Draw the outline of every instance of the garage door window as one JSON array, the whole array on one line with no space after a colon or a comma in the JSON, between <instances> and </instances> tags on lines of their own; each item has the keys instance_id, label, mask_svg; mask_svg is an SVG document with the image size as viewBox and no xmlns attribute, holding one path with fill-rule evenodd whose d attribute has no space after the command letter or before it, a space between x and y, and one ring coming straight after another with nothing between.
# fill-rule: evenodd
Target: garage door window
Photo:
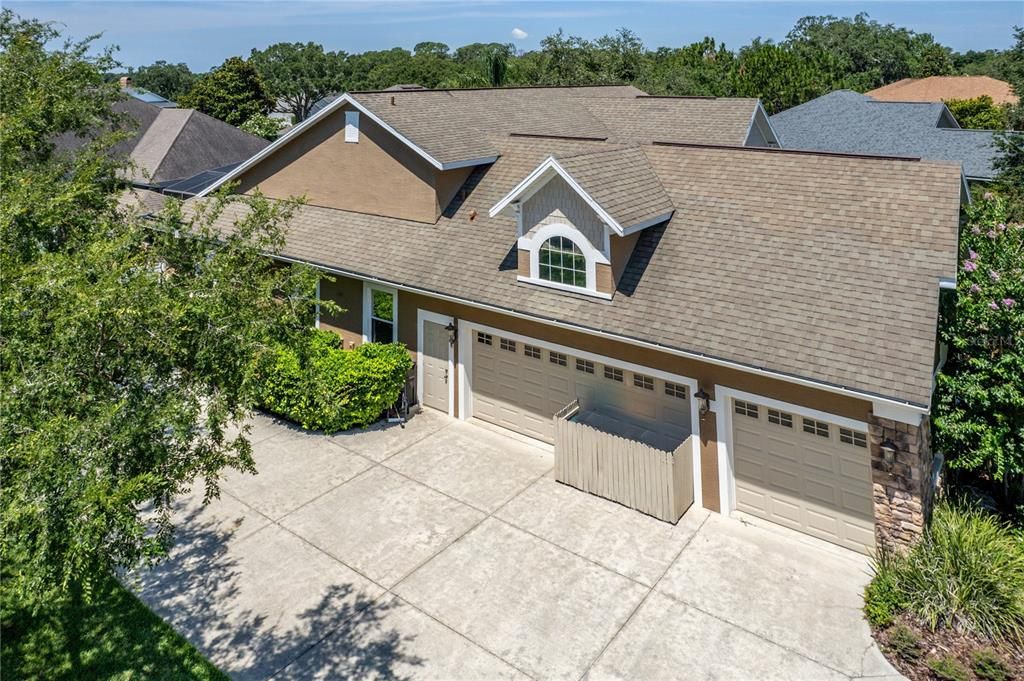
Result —
<instances>
[{"instance_id":1,"label":"garage door window","mask_svg":"<svg viewBox=\"0 0 1024 681\"><path fill-rule=\"evenodd\" d=\"M623 382L623 372L620 368L611 367L606 365L604 368L604 378L612 380L619 382Z\"/></svg>"},{"instance_id":2,"label":"garage door window","mask_svg":"<svg viewBox=\"0 0 1024 681\"><path fill-rule=\"evenodd\" d=\"M564 367L567 366L567 356L564 354L552 351L549 355L549 361L553 364Z\"/></svg>"},{"instance_id":3,"label":"garage door window","mask_svg":"<svg viewBox=\"0 0 1024 681\"><path fill-rule=\"evenodd\" d=\"M735 413L757 419L759 415L758 405L744 401L736 400L734 408Z\"/></svg>"},{"instance_id":4,"label":"garage door window","mask_svg":"<svg viewBox=\"0 0 1024 681\"><path fill-rule=\"evenodd\" d=\"M767 413L769 423L788 428L792 428L793 424L792 415L787 413L772 409L768 409Z\"/></svg>"},{"instance_id":5,"label":"garage door window","mask_svg":"<svg viewBox=\"0 0 1024 681\"><path fill-rule=\"evenodd\" d=\"M590 374L594 374L595 370L594 362L578 358L576 360L576 369L579 371Z\"/></svg>"},{"instance_id":6,"label":"garage door window","mask_svg":"<svg viewBox=\"0 0 1024 681\"><path fill-rule=\"evenodd\" d=\"M844 428L839 428L840 440L843 443L863 448L867 448L867 441L866 434L862 432L859 432Z\"/></svg>"},{"instance_id":7,"label":"garage door window","mask_svg":"<svg viewBox=\"0 0 1024 681\"><path fill-rule=\"evenodd\" d=\"M492 335L480 332L477 332L477 342L489 346L493 344Z\"/></svg>"},{"instance_id":8,"label":"garage door window","mask_svg":"<svg viewBox=\"0 0 1024 681\"><path fill-rule=\"evenodd\" d=\"M665 382L665 394L669 396L676 397L682 399L686 399L686 386L676 384L669 382Z\"/></svg>"},{"instance_id":9,"label":"garage door window","mask_svg":"<svg viewBox=\"0 0 1024 681\"><path fill-rule=\"evenodd\" d=\"M811 419L803 418L803 430L805 433L814 434L826 438L830 438L829 426L827 423Z\"/></svg>"},{"instance_id":10,"label":"garage door window","mask_svg":"<svg viewBox=\"0 0 1024 681\"><path fill-rule=\"evenodd\" d=\"M516 352L516 342L505 338L500 338L500 348L505 351Z\"/></svg>"},{"instance_id":11,"label":"garage door window","mask_svg":"<svg viewBox=\"0 0 1024 681\"><path fill-rule=\"evenodd\" d=\"M634 374L633 379L634 386L647 390L654 390L654 381L652 377L642 375L638 374Z\"/></svg>"},{"instance_id":12,"label":"garage door window","mask_svg":"<svg viewBox=\"0 0 1024 681\"><path fill-rule=\"evenodd\" d=\"M527 344L524 344L524 354L528 357L534 359L541 359L541 348Z\"/></svg>"}]
</instances>

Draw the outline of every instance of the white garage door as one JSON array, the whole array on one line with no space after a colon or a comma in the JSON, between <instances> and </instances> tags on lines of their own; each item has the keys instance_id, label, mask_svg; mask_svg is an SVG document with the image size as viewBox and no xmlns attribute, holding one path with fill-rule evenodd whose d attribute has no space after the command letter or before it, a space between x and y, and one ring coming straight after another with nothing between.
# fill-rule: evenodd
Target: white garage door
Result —
<instances>
[{"instance_id":1,"label":"white garage door","mask_svg":"<svg viewBox=\"0 0 1024 681\"><path fill-rule=\"evenodd\" d=\"M477 331L473 334L472 387L474 417L547 442L553 442L553 415L577 397L585 409L599 409L602 413L622 421L624 434L656 444L684 440L690 433L690 398L687 386L571 354L554 351L523 341ZM635 434L628 432L635 425Z\"/></svg>"},{"instance_id":2,"label":"white garage door","mask_svg":"<svg viewBox=\"0 0 1024 681\"><path fill-rule=\"evenodd\" d=\"M865 552L875 544L872 493L867 433L826 421L808 418L748 401L732 400L733 448L737 509L860 552Z\"/></svg>"}]
</instances>

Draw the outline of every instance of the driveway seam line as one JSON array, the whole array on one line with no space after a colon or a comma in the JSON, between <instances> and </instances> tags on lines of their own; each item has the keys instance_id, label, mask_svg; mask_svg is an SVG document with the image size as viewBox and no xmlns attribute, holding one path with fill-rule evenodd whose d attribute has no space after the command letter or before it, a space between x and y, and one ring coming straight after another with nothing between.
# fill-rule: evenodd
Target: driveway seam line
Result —
<instances>
[{"instance_id":1,"label":"driveway seam line","mask_svg":"<svg viewBox=\"0 0 1024 681\"><path fill-rule=\"evenodd\" d=\"M357 451L346 446L336 439L336 436L326 436L331 444L338 446L348 453L359 455L370 460L379 465L430 437L452 426L454 423L448 423L435 430L422 435L415 440L387 455L379 461L374 460L367 456Z\"/></svg>"},{"instance_id":2,"label":"driveway seam line","mask_svg":"<svg viewBox=\"0 0 1024 681\"><path fill-rule=\"evenodd\" d=\"M611 645L618 637L621 632L629 623L654 591L656 587L690 544L703 528L710 515L706 515L696 530L687 540L679 550L652 586L648 587L648 590L621 624L589 663L580 677L581 681L585 678Z\"/></svg>"},{"instance_id":3,"label":"driveway seam line","mask_svg":"<svg viewBox=\"0 0 1024 681\"><path fill-rule=\"evenodd\" d=\"M360 457L370 462L371 465L349 478L318 495L309 499L298 506L288 511L273 521L279 522L327 495L373 470L376 463L366 457Z\"/></svg>"}]
</instances>

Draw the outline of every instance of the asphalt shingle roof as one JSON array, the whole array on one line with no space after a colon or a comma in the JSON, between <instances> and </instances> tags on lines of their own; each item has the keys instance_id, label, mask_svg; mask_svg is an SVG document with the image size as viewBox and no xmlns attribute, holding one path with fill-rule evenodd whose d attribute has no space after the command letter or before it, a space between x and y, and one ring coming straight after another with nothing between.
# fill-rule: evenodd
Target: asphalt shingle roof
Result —
<instances>
[{"instance_id":1,"label":"asphalt shingle roof","mask_svg":"<svg viewBox=\"0 0 1024 681\"><path fill-rule=\"evenodd\" d=\"M661 345L925 406L930 400L940 278L955 275L961 174L954 164L717 147L639 146L629 152L644 155L676 210L670 222L644 230L611 302L517 282L515 265L507 262L517 232L514 216L488 217L488 209L551 154L558 158L617 148L600 142L491 137L502 154L496 163L475 169L466 184L465 198L457 197L435 225L311 206L297 208L282 255L355 274ZM223 213L218 224L225 230L247 210L238 202ZM386 239L367 239L366 234L388 234Z\"/></svg>"},{"instance_id":2,"label":"asphalt shingle roof","mask_svg":"<svg viewBox=\"0 0 1024 681\"><path fill-rule=\"evenodd\" d=\"M669 141L741 144L745 142L757 103L757 99L735 98L651 98L632 86L600 86L571 88L512 88L361 92L349 93L353 98L442 164L495 156L500 152L490 138L511 134L593 138L622 143Z\"/></svg>"},{"instance_id":3,"label":"asphalt shingle roof","mask_svg":"<svg viewBox=\"0 0 1024 681\"><path fill-rule=\"evenodd\" d=\"M636 146L588 152L560 157L556 159L559 163L602 208L624 228L640 224L672 212L674 206L641 148Z\"/></svg>"},{"instance_id":4,"label":"asphalt shingle roof","mask_svg":"<svg viewBox=\"0 0 1024 681\"><path fill-rule=\"evenodd\" d=\"M867 92L868 96L881 101L928 101L935 102L956 99L972 99L984 95L990 96L996 104L1015 104L1018 100L1009 83L987 76L933 76L919 79L907 78Z\"/></svg>"},{"instance_id":5,"label":"asphalt shingle roof","mask_svg":"<svg viewBox=\"0 0 1024 681\"><path fill-rule=\"evenodd\" d=\"M916 102L881 102L848 89L833 92L772 116L770 120L783 148L910 156L934 160L961 162L965 176L971 179L993 179L995 172L992 164L999 153L993 144L993 133L989 131L967 130L938 126L946 109L942 103Z\"/></svg>"}]
</instances>

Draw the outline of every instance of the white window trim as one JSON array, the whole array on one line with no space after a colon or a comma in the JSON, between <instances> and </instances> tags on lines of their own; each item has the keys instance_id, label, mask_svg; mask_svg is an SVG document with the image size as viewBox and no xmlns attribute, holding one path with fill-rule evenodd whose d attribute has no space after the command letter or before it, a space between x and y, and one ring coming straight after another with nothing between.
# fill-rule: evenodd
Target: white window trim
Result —
<instances>
[{"instance_id":1,"label":"white window trim","mask_svg":"<svg viewBox=\"0 0 1024 681\"><path fill-rule=\"evenodd\" d=\"M692 471L694 487L694 508L703 508L700 460L700 401L693 397L699 390L697 379L687 377L597 354L460 319L458 323L458 340L459 420L467 420L472 417L473 409L472 390L472 366L473 340L477 331L507 338L522 343L592 361L597 365L604 364L634 373L640 373L657 379L687 386L689 400L692 441Z\"/></svg>"},{"instance_id":2,"label":"white window trim","mask_svg":"<svg viewBox=\"0 0 1024 681\"><path fill-rule=\"evenodd\" d=\"M531 234L520 237L516 248L526 251L529 255L529 276L518 275L517 280L523 282L556 289L581 293L605 299L611 299L613 295L596 290L596 268L598 263L608 264L608 258L589 241L582 232L570 225L563 223L552 223L540 227ZM539 250L550 239L558 236L568 239L578 247L586 260L586 271L587 287L580 287L542 279L539 274Z\"/></svg>"},{"instance_id":3,"label":"white window trim","mask_svg":"<svg viewBox=\"0 0 1024 681\"><path fill-rule=\"evenodd\" d=\"M805 417L867 433L869 428L866 422L856 420L746 392L720 385L714 385L715 399L711 406L716 416L719 479L720 513L728 517L735 509L736 503L733 440L733 413L732 402L736 399L765 407L787 412L795 416Z\"/></svg>"},{"instance_id":4,"label":"white window trim","mask_svg":"<svg viewBox=\"0 0 1024 681\"><path fill-rule=\"evenodd\" d=\"M392 297L393 309L393 318L391 321L394 327L393 342L398 342L398 290L392 287L370 283L371 282L363 281L363 313L362 317L363 325L363 333L362 331L363 342L370 342L372 330L372 294L373 290L389 293Z\"/></svg>"},{"instance_id":5,"label":"white window trim","mask_svg":"<svg viewBox=\"0 0 1024 681\"><path fill-rule=\"evenodd\" d=\"M417 371L416 375L417 385L417 402L422 408L423 402L423 363L424 323L428 321L445 326L454 323L454 318L418 308L417 313L417 340L416 353ZM448 416L455 417L455 408L454 389L456 378L454 360L454 346L448 342Z\"/></svg>"}]
</instances>

